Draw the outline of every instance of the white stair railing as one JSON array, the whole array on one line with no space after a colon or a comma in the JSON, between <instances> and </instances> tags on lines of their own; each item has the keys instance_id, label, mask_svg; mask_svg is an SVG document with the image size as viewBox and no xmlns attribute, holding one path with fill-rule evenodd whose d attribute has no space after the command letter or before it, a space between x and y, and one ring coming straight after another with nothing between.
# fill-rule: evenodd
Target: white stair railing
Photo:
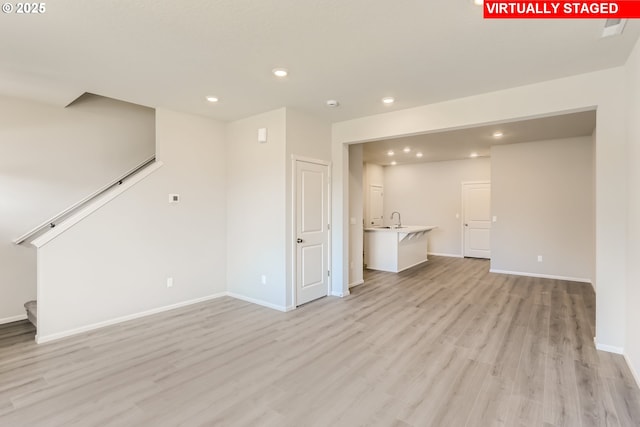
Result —
<instances>
[{"instance_id":1,"label":"white stair railing","mask_svg":"<svg viewBox=\"0 0 640 427\"><path fill-rule=\"evenodd\" d=\"M102 187L96 191L50 218L19 237L13 240L14 244L19 245L38 235L47 229L53 228L62 220L112 188L120 185L126 180L138 172L156 161L155 153L154 155L130 170L115 180Z\"/></svg>"}]
</instances>

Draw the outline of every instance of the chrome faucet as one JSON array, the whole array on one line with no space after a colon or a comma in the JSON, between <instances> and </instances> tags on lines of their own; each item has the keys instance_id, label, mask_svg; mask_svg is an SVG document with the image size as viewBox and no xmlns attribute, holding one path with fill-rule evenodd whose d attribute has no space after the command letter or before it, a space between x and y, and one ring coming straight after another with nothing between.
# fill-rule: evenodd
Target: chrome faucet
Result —
<instances>
[{"instance_id":1,"label":"chrome faucet","mask_svg":"<svg viewBox=\"0 0 640 427\"><path fill-rule=\"evenodd\" d=\"M394 215L397 214L398 216L398 224L394 227L398 228L400 228L402 227L401 218L401 214L399 212L395 211L391 213L391 220L393 220Z\"/></svg>"}]
</instances>

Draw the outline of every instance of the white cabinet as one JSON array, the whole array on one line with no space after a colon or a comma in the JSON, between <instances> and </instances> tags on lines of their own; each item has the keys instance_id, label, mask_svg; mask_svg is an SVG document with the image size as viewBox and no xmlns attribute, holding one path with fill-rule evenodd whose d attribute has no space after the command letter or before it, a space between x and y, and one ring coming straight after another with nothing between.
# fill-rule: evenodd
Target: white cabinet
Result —
<instances>
[{"instance_id":1,"label":"white cabinet","mask_svg":"<svg viewBox=\"0 0 640 427\"><path fill-rule=\"evenodd\" d=\"M369 269L393 272L399 272L427 261L428 244L427 237L428 233L437 226L408 226L400 228L365 228L365 242L367 258L365 262Z\"/></svg>"}]
</instances>

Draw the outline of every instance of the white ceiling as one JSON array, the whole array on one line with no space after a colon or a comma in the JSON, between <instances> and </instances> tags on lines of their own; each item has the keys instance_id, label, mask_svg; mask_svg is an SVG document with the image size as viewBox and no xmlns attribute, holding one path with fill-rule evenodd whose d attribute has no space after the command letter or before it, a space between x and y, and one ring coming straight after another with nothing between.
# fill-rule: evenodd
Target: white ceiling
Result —
<instances>
[{"instance_id":1,"label":"white ceiling","mask_svg":"<svg viewBox=\"0 0 640 427\"><path fill-rule=\"evenodd\" d=\"M85 91L153 107L161 107L231 120L285 106L304 110L332 122L616 66L623 64L640 32L639 20L629 20L623 36L600 39L604 20L483 20L481 8L470 0L131 0L59 0L46 2L47 12L41 15L3 14L0 29L0 94L35 99L64 106ZM291 75L282 82L270 75L274 67L287 67ZM393 96L398 100L392 107L383 106L380 101L383 96ZM341 107L329 110L324 104L327 99L339 99ZM217 95L222 101L215 106L205 102L205 95Z\"/></svg>"},{"instance_id":2,"label":"white ceiling","mask_svg":"<svg viewBox=\"0 0 640 427\"><path fill-rule=\"evenodd\" d=\"M471 153L476 153L480 157L486 157L490 155L490 149L492 145L510 144L533 141L538 141L592 135L596 125L596 111L591 111L581 112L498 124L398 138L376 141L363 144L363 160L368 163L373 163L385 166L396 160L397 165L415 163L465 159L470 159ZM503 132L503 137L497 138L492 135L497 131ZM408 146L411 150L408 154L402 150ZM422 159L415 156L417 152L423 153ZM389 150L394 152L393 156L388 155Z\"/></svg>"}]
</instances>

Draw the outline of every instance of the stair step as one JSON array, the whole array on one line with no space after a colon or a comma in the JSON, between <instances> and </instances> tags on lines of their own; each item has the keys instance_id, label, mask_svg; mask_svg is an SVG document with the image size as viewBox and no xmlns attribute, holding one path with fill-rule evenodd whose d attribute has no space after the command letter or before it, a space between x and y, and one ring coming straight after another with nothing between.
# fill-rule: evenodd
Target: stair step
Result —
<instances>
[{"instance_id":1,"label":"stair step","mask_svg":"<svg viewBox=\"0 0 640 427\"><path fill-rule=\"evenodd\" d=\"M24 304L24 306L26 310L28 319L33 325L37 327L37 301L33 300L35 301L29 301Z\"/></svg>"}]
</instances>

